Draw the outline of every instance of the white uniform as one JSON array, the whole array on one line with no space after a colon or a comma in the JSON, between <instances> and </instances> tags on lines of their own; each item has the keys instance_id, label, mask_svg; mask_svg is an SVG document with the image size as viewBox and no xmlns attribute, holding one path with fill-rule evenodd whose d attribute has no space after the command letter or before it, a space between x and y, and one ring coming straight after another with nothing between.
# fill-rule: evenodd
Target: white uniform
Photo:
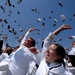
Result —
<instances>
[{"instance_id":1,"label":"white uniform","mask_svg":"<svg viewBox=\"0 0 75 75\"><path fill-rule=\"evenodd\" d=\"M12 75L9 69L9 64L8 66L9 62L9 59L7 58L3 60L0 64L0 75Z\"/></svg>"},{"instance_id":2,"label":"white uniform","mask_svg":"<svg viewBox=\"0 0 75 75\"><path fill-rule=\"evenodd\" d=\"M9 68L9 71L13 74L7 74L10 75L26 75L27 72L29 68L29 64L33 61L34 61L38 63L40 62L36 61L40 59L38 57L37 59L35 58L39 56L39 54L38 54L35 56L36 55L31 52L30 51L27 47L23 46L24 41L28 38L29 32L27 32L23 39L22 40L22 41L19 48L11 55L11 59L9 56L9 60L11 60L7 62L9 63L7 64ZM4 66L3 65L3 67L4 67ZM6 70L7 72L7 69Z\"/></svg>"},{"instance_id":3,"label":"white uniform","mask_svg":"<svg viewBox=\"0 0 75 75\"><path fill-rule=\"evenodd\" d=\"M25 41L26 40L29 38L29 32L30 34L29 30L24 36L22 40L21 41L20 46L23 45L23 44Z\"/></svg>"},{"instance_id":4,"label":"white uniform","mask_svg":"<svg viewBox=\"0 0 75 75\"><path fill-rule=\"evenodd\" d=\"M42 53L42 58L40 59L42 59L38 69L37 68L36 75L71 75L73 74L65 70L66 69L62 66L64 65L59 64L54 62L54 63L47 64L45 60L46 51L48 47L52 44L53 38L54 40L55 35L50 33L46 39L45 39L43 48Z\"/></svg>"},{"instance_id":5,"label":"white uniform","mask_svg":"<svg viewBox=\"0 0 75 75\"><path fill-rule=\"evenodd\" d=\"M36 58L36 61L35 62L39 65L40 64L41 56L41 52L39 50L37 54L34 54Z\"/></svg>"},{"instance_id":6,"label":"white uniform","mask_svg":"<svg viewBox=\"0 0 75 75\"><path fill-rule=\"evenodd\" d=\"M38 49L37 52L38 50L38 54L34 54L36 58L36 61L35 62L39 65L41 58L40 59L41 55L41 53ZM30 32L28 31L24 36L21 42L20 46L22 46L25 40L27 40L29 37Z\"/></svg>"},{"instance_id":7,"label":"white uniform","mask_svg":"<svg viewBox=\"0 0 75 75\"><path fill-rule=\"evenodd\" d=\"M6 53L2 53L0 56L0 75L6 75L6 70L7 70L9 69L5 67L8 67L6 65L8 64L4 63L6 61L3 61L9 57L10 56ZM3 65L4 65L4 66L3 67ZM1 71L1 69L2 69L2 70ZM4 70L3 71L3 69L4 69Z\"/></svg>"},{"instance_id":8,"label":"white uniform","mask_svg":"<svg viewBox=\"0 0 75 75\"><path fill-rule=\"evenodd\" d=\"M24 46L21 46L13 55L11 58L9 65L9 68L12 74L15 75L25 75L28 70L29 66L29 63L34 60L35 62L36 58L34 54L30 52L28 48Z\"/></svg>"},{"instance_id":9,"label":"white uniform","mask_svg":"<svg viewBox=\"0 0 75 75\"><path fill-rule=\"evenodd\" d=\"M69 59L72 61L67 65L70 65L73 70L74 71L70 71L74 73L75 67L75 47L72 47L71 51L68 53ZM71 70L70 67L69 69ZM74 68L73 69L73 67L74 67Z\"/></svg>"},{"instance_id":10,"label":"white uniform","mask_svg":"<svg viewBox=\"0 0 75 75\"><path fill-rule=\"evenodd\" d=\"M27 72L29 68L29 64L33 61L36 61L36 58L34 54L30 52L30 51L27 47L23 46L22 45L19 49L18 47L18 51L17 49L13 54L11 58L10 57L6 59L3 61L2 62L0 65L0 71L4 71L7 73L4 74L0 74L3 75L26 75Z\"/></svg>"},{"instance_id":11,"label":"white uniform","mask_svg":"<svg viewBox=\"0 0 75 75\"><path fill-rule=\"evenodd\" d=\"M67 54L69 55L75 55L75 47L72 47L71 51Z\"/></svg>"},{"instance_id":12,"label":"white uniform","mask_svg":"<svg viewBox=\"0 0 75 75\"><path fill-rule=\"evenodd\" d=\"M0 56L4 59L8 58L10 56L6 53L2 53Z\"/></svg>"}]
</instances>

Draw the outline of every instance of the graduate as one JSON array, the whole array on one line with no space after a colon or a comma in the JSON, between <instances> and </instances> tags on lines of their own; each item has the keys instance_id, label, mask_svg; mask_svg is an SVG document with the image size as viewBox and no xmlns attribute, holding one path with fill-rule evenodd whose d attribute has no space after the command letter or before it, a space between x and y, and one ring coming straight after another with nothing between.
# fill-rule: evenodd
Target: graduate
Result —
<instances>
[{"instance_id":1,"label":"graduate","mask_svg":"<svg viewBox=\"0 0 75 75\"><path fill-rule=\"evenodd\" d=\"M75 41L72 42L72 47L69 53L68 54L68 58L69 56L68 61L72 63L71 64L74 68L75 66Z\"/></svg>"},{"instance_id":2,"label":"graduate","mask_svg":"<svg viewBox=\"0 0 75 75\"><path fill-rule=\"evenodd\" d=\"M68 30L72 28L70 25L64 24L61 26L53 32L48 35L45 40L44 43L43 47L42 52L41 62L38 69L37 70L35 75L72 75L72 73L66 70L65 67L64 63L64 59L66 55L65 49L63 48L64 47L59 44L54 44L56 43L52 44L52 43L56 35L60 33L60 32L64 30Z\"/></svg>"},{"instance_id":3,"label":"graduate","mask_svg":"<svg viewBox=\"0 0 75 75\"><path fill-rule=\"evenodd\" d=\"M21 43L17 49L17 51L16 49L14 53L13 51L13 54L3 61L2 62L1 64L0 62L0 71L6 71L6 74L4 75L26 75L27 71L28 73L30 63L33 61L35 61L37 63L38 60L37 59L35 55L36 54L38 53L37 48L35 46L35 40L31 37L29 37L29 33L34 30L36 29L34 28L30 28L29 30L25 35L21 41Z\"/></svg>"}]
</instances>

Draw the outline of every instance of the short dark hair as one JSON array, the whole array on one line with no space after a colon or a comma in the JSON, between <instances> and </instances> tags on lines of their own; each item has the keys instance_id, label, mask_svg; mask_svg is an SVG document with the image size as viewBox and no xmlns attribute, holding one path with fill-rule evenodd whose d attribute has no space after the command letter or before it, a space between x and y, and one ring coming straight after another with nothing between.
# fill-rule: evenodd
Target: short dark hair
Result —
<instances>
[{"instance_id":1,"label":"short dark hair","mask_svg":"<svg viewBox=\"0 0 75 75\"><path fill-rule=\"evenodd\" d=\"M64 47L59 44L54 44L58 47L56 49L57 55L63 56L62 57L63 59L66 55L66 52L64 48Z\"/></svg>"},{"instance_id":2,"label":"short dark hair","mask_svg":"<svg viewBox=\"0 0 75 75\"><path fill-rule=\"evenodd\" d=\"M61 56L61 58L57 60L56 61L56 62L61 63L62 63L65 68L64 58L66 57L66 52L64 48L64 47L59 44L54 44L57 46L56 50L56 54Z\"/></svg>"},{"instance_id":3,"label":"short dark hair","mask_svg":"<svg viewBox=\"0 0 75 75\"><path fill-rule=\"evenodd\" d=\"M2 52L3 40L0 40L0 54L1 56Z\"/></svg>"},{"instance_id":4,"label":"short dark hair","mask_svg":"<svg viewBox=\"0 0 75 75\"><path fill-rule=\"evenodd\" d=\"M0 50L2 48L3 44L3 40L0 40Z\"/></svg>"},{"instance_id":5,"label":"short dark hair","mask_svg":"<svg viewBox=\"0 0 75 75\"><path fill-rule=\"evenodd\" d=\"M32 37L28 37L31 39L32 46L35 46L35 41Z\"/></svg>"}]
</instances>

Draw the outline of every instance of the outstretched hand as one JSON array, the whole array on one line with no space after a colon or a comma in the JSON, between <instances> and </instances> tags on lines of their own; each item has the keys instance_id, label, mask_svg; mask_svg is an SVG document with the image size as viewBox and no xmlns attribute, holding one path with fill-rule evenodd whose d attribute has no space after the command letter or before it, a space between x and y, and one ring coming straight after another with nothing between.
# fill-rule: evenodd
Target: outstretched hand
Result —
<instances>
[{"instance_id":1,"label":"outstretched hand","mask_svg":"<svg viewBox=\"0 0 75 75\"><path fill-rule=\"evenodd\" d=\"M9 37L7 35L3 35L2 38L4 40L5 40Z\"/></svg>"},{"instance_id":2,"label":"outstretched hand","mask_svg":"<svg viewBox=\"0 0 75 75\"><path fill-rule=\"evenodd\" d=\"M36 30L38 29L36 28L31 28L30 27L29 32Z\"/></svg>"},{"instance_id":3,"label":"outstretched hand","mask_svg":"<svg viewBox=\"0 0 75 75\"><path fill-rule=\"evenodd\" d=\"M64 30L68 30L72 28L69 24L64 24L62 25L52 33L56 35L58 34L62 31Z\"/></svg>"},{"instance_id":4,"label":"outstretched hand","mask_svg":"<svg viewBox=\"0 0 75 75\"><path fill-rule=\"evenodd\" d=\"M38 47L30 47L29 49L32 53L37 54L38 53L37 48Z\"/></svg>"},{"instance_id":5,"label":"outstretched hand","mask_svg":"<svg viewBox=\"0 0 75 75\"><path fill-rule=\"evenodd\" d=\"M60 27L64 30L73 28L71 26L67 24L64 24Z\"/></svg>"}]
</instances>

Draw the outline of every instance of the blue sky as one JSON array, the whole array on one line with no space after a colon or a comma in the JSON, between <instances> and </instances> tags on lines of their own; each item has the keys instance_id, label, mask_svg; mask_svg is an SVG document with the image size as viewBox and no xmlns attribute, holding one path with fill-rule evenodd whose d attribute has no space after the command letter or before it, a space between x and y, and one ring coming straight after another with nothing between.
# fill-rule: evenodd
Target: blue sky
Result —
<instances>
[{"instance_id":1,"label":"blue sky","mask_svg":"<svg viewBox=\"0 0 75 75\"><path fill-rule=\"evenodd\" d=\"M17 46L18 44L18 38L16 40L15 37L19 37L20 37L25 34L23 30L23 32L20 32L20 29L25 30L27 32L29 28L34 27L34 28L38 28L40 31L40 34L38 34L39 32L37 31L32 32L30 35L31 36L37 41L35 42L39 42L36 45L40 51L41 49L42 39L46 37L48 34L48 33L53 31L63 24L69 24L73 27L72 28L71 30L61 32L55 39L56 43L58 43L65 47L70 47L71 45L72 40L71 40L67 37L74 35L75 35L74 31L75 29L75 16L73 16L75 13L75 1L73 0L26 0L22 0L22 3L21 1L19 5L18 3L16 2L21 0L11 0L10 1L10 2L12 6L5 5L6 1L7 0L0 0L0 6L1 6L5 9L4 11L1 7L0 10L0 19L6 20L4 19L6 19L8 23L3 22L5 21L0 22L0 33L1 34L3 35L6 34L8 35L8 39L7 40L9 45L12 46ZM17 33L18 34L14 35L10 32L9 31L7 27L8 27L9 24ZM64 22L60 19L60 15L62 15L62 14L66 16L66 18ZM62 2L62 8L59 4L60 1ZM41 21L39 22L37 21L39 17L40 19L41 17ZM54 21L55 18L58 22L56 24ZM61 38L62 40L60 41L57 39ZM57 24L54 26L52 25ZM31 10L33 9L34 11ZM3 29L3 32L1 32L2 31ZM2 37L1 35L0 38ZM14 4L14 8L13 6Z\"/></svg>"}]
</instances>

